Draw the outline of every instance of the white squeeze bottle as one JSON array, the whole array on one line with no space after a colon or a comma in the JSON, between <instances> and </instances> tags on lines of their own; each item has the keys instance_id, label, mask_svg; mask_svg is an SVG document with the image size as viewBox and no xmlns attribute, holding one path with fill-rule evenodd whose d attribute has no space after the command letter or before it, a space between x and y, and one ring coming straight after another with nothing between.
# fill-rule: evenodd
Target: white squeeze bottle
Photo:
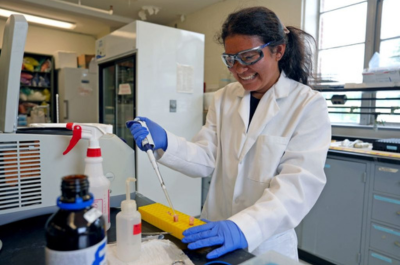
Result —
<instances>
[{"instance_id":1,"label":"white squeeze bottle","mask_svg":"<svg viewBox=\"0 0 400 265\"><path fill-rule=\"evenodd\" d=\"M137 180L134 178L128 178L126 181L126 200L121 202L121 212L118 213L116 217L116 229L117 251L117 257L122 261L127 262L131 262L136 260L140 257L141 243L141 214L137 210L137 206L135 200L130 200L130 192L129 183Z\"/></svg>"},{"instance_id":2,"label":"white squeeze bottle","mask_svg":"<svg viewBox=\"0 0 400 265\"><path fill-rule=\"evenodd\" d=\"M111 227L110 218L110 210L109 197L110 183L108 179L104 176L102 164L103 159L101 156L101 150L99 144L99 138L106 133L100 126L87 124L67 123L66 128L73 131L73 136L68 147L63 154L66 155L77 144L80 139L89 139L89 146L87 150L87 155L85 159L85 169L84 174L88 176L89 184L89 192L93 194L94 198L93 208L96 208L101 211L106 221L107 226L107 230Z\"/></svg>"}]
</instances>

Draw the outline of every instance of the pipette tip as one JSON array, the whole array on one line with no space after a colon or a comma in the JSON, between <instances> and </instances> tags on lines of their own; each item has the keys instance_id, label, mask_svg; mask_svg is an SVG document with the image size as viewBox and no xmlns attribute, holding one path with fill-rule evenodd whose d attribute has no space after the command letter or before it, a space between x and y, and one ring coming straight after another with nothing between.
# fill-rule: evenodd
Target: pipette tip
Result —
<instances>
[{"instance_id":1,"label":"pipette tip","mask_svg":"<svg viewBox=\"0 0 400 265\"><path fill-rule=\"evenodd\" d=\"M178 222L179 220L179 216L176 214L174 214L173 219L174 222Z\"/></svg>"}]
</instances>

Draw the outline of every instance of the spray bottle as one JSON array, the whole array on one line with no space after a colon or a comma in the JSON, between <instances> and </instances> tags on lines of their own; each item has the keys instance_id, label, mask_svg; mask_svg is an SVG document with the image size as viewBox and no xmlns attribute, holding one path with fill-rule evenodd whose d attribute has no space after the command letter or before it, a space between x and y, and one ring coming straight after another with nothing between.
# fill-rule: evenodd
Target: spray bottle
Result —
<instances>
[{"instance_id":1,"label":"spray bottle","mask_svg":"<svg viewBox=\"0 0 400 265\"><path fill-rule=\"evenodd\" d=\"M107 224L107 231L110 227L110 212L109 197L110 183L108 179L104 176L102 164L103 159L101 156L101 150L99 144L99 138L106 133L100 126L87 124L83 125L75 123L67 123L66 128L73 131L73 135L68 147L64 152L63 155L65 155L74 148L81 138L89 140L89 146L87 150L87 156L85 159L85 169L84 174L87 175L90 183L89 190L94 196L94 200L93 207L101 211Z\"/></svg>"},{"instance_id":2,"label":"spray bottle","mask_svg":"<svg viewBox=\"0 0 400 265\"><path fill-rule=\"evenodd\" d=\"M116 224L117 254L118 259L125 262L132 262L138 259L140 255L141 245L141 214L137 210L137 206L135 200L130 200L130 192L129 183L137 180L134 178L128 178L126 181L126 200L121 202L121 212L118 213L116 217Z\"/></svg>"}]
</instances>

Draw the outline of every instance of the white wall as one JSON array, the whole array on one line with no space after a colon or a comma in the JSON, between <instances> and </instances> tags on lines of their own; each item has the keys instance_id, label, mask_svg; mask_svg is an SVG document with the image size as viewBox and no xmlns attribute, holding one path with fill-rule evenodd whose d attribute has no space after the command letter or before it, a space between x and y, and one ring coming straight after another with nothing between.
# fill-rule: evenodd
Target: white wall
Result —
<instances>
[{"instance_id":1,"label":"white wall","mask_svg":"<svg viewBox=\"0 0 400 265\"><path fill-rule=\"evenodd\" d=\"M215 34L220 31L223 23L229 14L241 8L253 6L264 6L274 11L286 26L291 26L300 27L302 23L302 0L227 0L208 7L204 9L187 16L184 22L179 21L169 24L169 26L173 26L177 25L178 28L205 34L205 74L204 78L206 85L208 91L215 87L220 87L220 79L229 75L229 72L221 61L221 54L224 50L222 45L218 44L214 39Z\"/></svg>"},{"instance_id":2,"label":"white wall","mask_svg":"<svg viewBox=\"0 0 400 265\"><path fill-rule=\"evenodd\" d=\"M91 36L87 35L74 33L57 29L50 28L33 25L29 24L25 50L27 52L47 54L52 55L59 50L76 52L77 55L84 54L95 54L95 38ZM0 45L2 45L4 29L6 21L4 20L0 20Z\"/></svg>"},{"instance_id":3,"label":"white wall","mask_svg":"<svg viewBox=\"0 0 400 265\"><path fill-rule=\"evenodd\" d=\"M177 21L168 25L174 27L176 23L178 28L205 34L205 66L204 79L208 88L220 88L220 79L229 76L229 72L221 61L220 55L224 51L223 47L214 40L215 34L220 31L222 24L228 15L236 10L246 7L255 6L264 6L269 8L277 14L285 25L300 27L302 23L302 2L305 0L225 0L225 1L215 4L192 14L187 15L185 22ZM95 54L95 38L91 36L50 28L38 26L30 24L29 27L25 50L27 52L50 54L54 54L55 51L59 50L76 52L78 55L83 54ZM0 20L0 46L2 43L2 38L5 24L5 20Z\"/></svg>"}]
</instances>

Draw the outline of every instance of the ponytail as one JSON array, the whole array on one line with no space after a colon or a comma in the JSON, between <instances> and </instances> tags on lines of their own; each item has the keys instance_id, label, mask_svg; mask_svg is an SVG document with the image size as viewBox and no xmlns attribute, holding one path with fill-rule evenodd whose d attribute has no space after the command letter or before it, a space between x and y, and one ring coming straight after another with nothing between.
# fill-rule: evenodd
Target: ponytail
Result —
<instances>
[{"instance_id":1,"label":"ponytail","mask_svg":"<svg viewBox=\"0 0 400 265\"><path fill-rule=\"evenodd\" d=\"M279 62L279 69L284 71L287 77L304 84L308 86L308 80L312 75L312 59L313 45L315 45L315 41L313 37L309 34L304 31L292 26L288 26L289 33L287 34L286 47L285 53L282 58Z\"/></svg>"}]
</instances>

